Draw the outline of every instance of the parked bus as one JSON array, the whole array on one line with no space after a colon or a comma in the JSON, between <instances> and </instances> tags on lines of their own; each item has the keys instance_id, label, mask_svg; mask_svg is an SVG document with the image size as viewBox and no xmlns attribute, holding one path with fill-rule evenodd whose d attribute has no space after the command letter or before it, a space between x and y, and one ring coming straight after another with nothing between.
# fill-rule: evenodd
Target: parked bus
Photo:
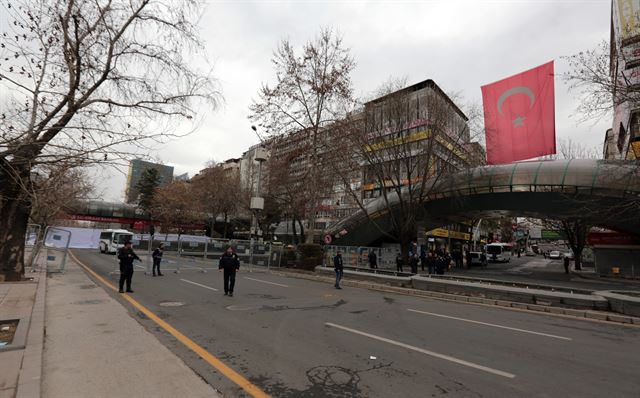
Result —
<instances>
[{"instance_id":1,"label":"parked bus","mask_svg":"<svg viewBox=\"0 0 640 398\"><path fill-rule=\"evenodd\" d=\"M509 262L512 254L512 245L508 243L492 243L486 245L486 249L487 257L488 261L497 262Z\"/></svg>"},{"instance_id":2,"label":"parked bus","mask_svg":"<svg viewBox=\"0 0 640 398\"><path fill-rule=\"evenodd\" d=\"M107 229L100 232L99 248L101 253L116 253L119 247L123 247L125 241L131 241L133 237L133 233L126 230L120 229Z\"/></svg>"}]
</instances>

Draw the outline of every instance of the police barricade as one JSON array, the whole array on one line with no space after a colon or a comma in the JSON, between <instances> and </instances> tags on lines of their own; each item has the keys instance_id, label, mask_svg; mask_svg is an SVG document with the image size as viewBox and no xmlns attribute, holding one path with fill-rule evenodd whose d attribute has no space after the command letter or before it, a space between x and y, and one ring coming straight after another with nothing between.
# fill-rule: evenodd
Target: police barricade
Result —
<instances>
[{"instance_id":1,"label":"police barricade","mask_svg":"<svg viewBox=\"0 0 640 398\"><path fill-rule=\"evenodd\" d=\"M71 239L71 232L62 228L52 227L47 227L45 230L44 245L45 267L46 265L47 272L58 273L64 272L66 263L68 250Z\"/></svg>"},{"instance_id":2,"label":"police barricade","mask_svg":"<svg viewBox=\"0 0 640 398\"><path fill-rule=\"evenodd\" d=\"M177 260L175 273L179 273L183 270L193 270L202 272L206 272L205 265L206 254L209 238L205 236L192 236L184 237L182 236L178 238L177 245Z\"/></svg>"},{"instance_id":3,"label":"police barricade","mask_svg":"<svg viewBox=\"0 0 640 398\"><path fill-rule=\"evenodd\" d=\"M152 237L148 234L137 234L132 237L132 247L135 253L140 257L142 261L142 265L138 264L134 262L134 270L139 267L144 269L145 274L149 274L151 271L152 263L151 254L153 249L152 246Z\"/></svg>"}]
</instances>

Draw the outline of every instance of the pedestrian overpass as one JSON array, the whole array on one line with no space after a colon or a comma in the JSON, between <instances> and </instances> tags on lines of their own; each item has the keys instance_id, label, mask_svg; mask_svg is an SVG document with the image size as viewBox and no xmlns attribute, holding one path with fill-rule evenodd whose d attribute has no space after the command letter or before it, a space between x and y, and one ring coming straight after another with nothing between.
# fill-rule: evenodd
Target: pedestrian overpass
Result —
<instances>
[{"instance_id":1,"label":"pedestrian overpass","mask_svg":"<svg viewBox=\"0 0 640 398\"><path fill-rule=\"evenodd\" d=\"M519 162L501 165L477 167L426 182L429 189L416 216L417 222L428 230L444 225L465 220L501 216L514 216L547 219L579 218L596 225L640 235L640 162L573 159ZM400 198L395 192L387 195L388 206L382 196L366 204L364 212L362 209L330 226L325 232L333 237L336 245L367 245L383 237L383 231L392 229L392 220L401 202ZM408 187L401 192L403 201L407 198Z\"/></svg>"}]
</instances>

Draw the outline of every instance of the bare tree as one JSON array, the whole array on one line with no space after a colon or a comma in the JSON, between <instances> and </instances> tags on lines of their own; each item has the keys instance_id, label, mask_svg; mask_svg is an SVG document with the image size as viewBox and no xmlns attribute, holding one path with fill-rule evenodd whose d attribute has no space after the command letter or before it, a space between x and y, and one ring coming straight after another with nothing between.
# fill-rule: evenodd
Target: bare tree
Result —
<instances>
[{"instance_id":1,"label":"bare tree","mask_svg":"<svg viewBox=\"0 0 640 398\"><path fill-rule=\"evenodd\" d=\"M315 226L316 210L318 199L314 187L318 174L318 160L317 151L319 147L322 128L341 118L345 103L351 102L352 90L350 75L355 63L339 34L334 33L330 28L321 29L319 36L305 44L299 56L288 38L282 41L275 52L272 61L274 65L277 80L274 86L263 85L259 93L259 100L250 107L252 113L250 119L258 122L271 134L285 134L297 131L303 131L309 134L309 151L306 155L306 174L301 188L307 196L306 216L308 220L307 242L313 242L315 235Z\"/></svg>"},{"instance_id":2,"label":"bare tree","mask_svg":"<svg viewBox=\"0 0 640 398\"><path fill-rule=\"evenodd\" d=\"M193 118L198 103L215 105L218 95L209 74L198 71L194 59L187 56L201 54L202 47L194 23L199 14L199 0L172 2L157 0L108 0L102 1L10 0L2 2L3 14L10 22L2 33L2 44L0 48L0 86L3 93L0 123L0 247L1 273L8 279L19 279L23 272L24 236L31 206L32 176L43 165L61 162L78 165L107 162L122 158L153 141L162 141L176 129L173 125Z\"/></svg>"},{"instance_id":3,"label":"bare tree","mask_svg":"<svg viewBox=\"0 0 640 398\"><path fill-rule=\"evenodd\" d=\"M470 141L470 133L465 115L441 89L430 80L408 88L401 88L404 83L400 80L395 84L387 82L383 88L387 94L377 92L378 98L365 104L363 111L352 116L337 126L328 146L345 148L332 158L325 159L326 165L334 165L333 170L357 207L365 213L369 220L385 236L401 243L402 253L406 255L409 244L416 237L418 221L424 216L423 205L440 179L452 172L469 166L469 155L464 145ZM381 197L384 204L382 212L388 215L391 221L391 228L380 225L377 219L378 214L370 214L365 205L376 197ZM362 187L350 183L358 173L362 173Z\"/></svg>"},{"instance_id":4,"label":"bare tree","mask_svg":"<svg viewBox=\"0 0 640 398\"><path fill-rule=\"evenodd\" d=\"M52 224L54 220L64 217L70 206L77 201L85 199L93 192L94 188L84 170L63 164L42 166L40 173L32 175L31 194L31 205L30 222L40 226L40 234L37 239L37 243L27 264L31 265L36 257L42 245L46 228Z\"/></svg>"},{"instance_id":5,"label":"bare tree","mask_svg":"<svg viewBox=\"0 0 640 398\"><path fill-rule=\"evenodd\" d=\"M202 204L194 194L192 184L181 181L175 181L167 185L156 189L151 210L155 220L159 220L165 233L172 229L176 229L180 235L184 229L189 228L203 220Z\"/></svg>"},{"instance_id":6,"label":"bare tree","mask_svg":"<svg viewBox=\"0 0 640 398\"><path fill-rule=\"evenodd\" d=\"M581 99L577 109L581 121L609 116L616 105L629 101L636 102L640 99L640 92L637 85L630 84L630 75L623 72L617 75L612 73L612 54L609 42L603 41L596 48L583 51L568 57L563 57L569 64L570 71L563 73L563 78L569 86L570 90L576 92Z\"/></svg>"},{"instance_id":7,"label":"bare tree","mask_svg":"<svg viewBox=\"0 0 640 398\"><path fill-rule=\"evenodd\" d=\"M239 176L227 173L222 166L212 163L191 181L193 194L199 203L198 208L203 211L203 216L209 224L211 231L214 231L216 219L220 214L224 215L225 232L229 214L239 208L239 204L241 200L239 193Z\"/></svg>"}]
</instances>

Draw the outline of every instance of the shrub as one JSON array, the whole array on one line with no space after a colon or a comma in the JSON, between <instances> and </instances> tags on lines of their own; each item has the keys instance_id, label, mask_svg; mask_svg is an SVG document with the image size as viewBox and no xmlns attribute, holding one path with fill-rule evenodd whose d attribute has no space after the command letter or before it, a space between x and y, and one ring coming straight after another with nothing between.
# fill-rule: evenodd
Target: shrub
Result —
<instances>
[{"instance_id":1,"label":"shrub","mask_svg":"<svg viewBox=\"0 0 640 398\"><path fill-rule=\"evenodd\" d=\"M299 255L297 266L299 268L307 270L314 270L316 266L321 265L323 258L323 253L322 246L318 244L301 244L297 246L297 251Z\"/></svg>"}]
</instances>

